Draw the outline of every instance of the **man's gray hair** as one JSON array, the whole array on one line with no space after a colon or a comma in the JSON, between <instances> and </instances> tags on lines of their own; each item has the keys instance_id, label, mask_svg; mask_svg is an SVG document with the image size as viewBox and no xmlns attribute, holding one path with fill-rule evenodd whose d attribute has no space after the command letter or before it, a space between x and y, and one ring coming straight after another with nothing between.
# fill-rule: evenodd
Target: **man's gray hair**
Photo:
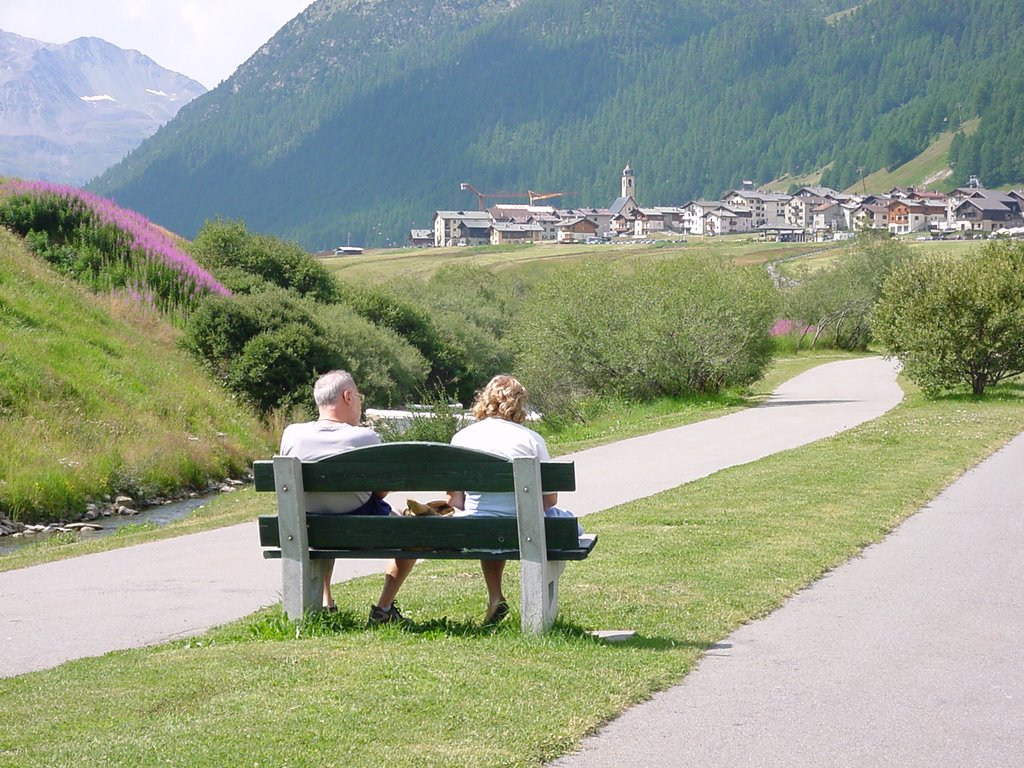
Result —
<instances>
[{"instance_id":1,"label":"man's gray hair","mask_svg":"<svg viewBox=\"0 0 1024 768\"><path fill-rule=\"evenodd\" d=\"M316 381L313 392L315 402L318 407L323 407L335 404L345 390L355 390L356 386L353 377L349 372L342 370L333 370L323 375Z\"/></svg>"}]
</instances>

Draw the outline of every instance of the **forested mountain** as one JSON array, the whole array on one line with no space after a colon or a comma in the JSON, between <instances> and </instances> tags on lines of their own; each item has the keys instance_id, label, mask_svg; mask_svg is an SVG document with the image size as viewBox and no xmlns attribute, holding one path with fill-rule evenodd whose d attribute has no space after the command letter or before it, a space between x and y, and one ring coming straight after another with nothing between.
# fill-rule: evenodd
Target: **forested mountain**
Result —
<instances>
[{"instance_id":1,"label":"forested mountain","mask_svg":"<svg viewBox=\"0 0 1024 768\"><path fill-rule=\"evenodd\" d=\"M199 82L163 68L139 52L124 50L98 38L79 38L64 44L45 43L0 30L0 174L68 183L81 184L105 171L169 120L185 104L206 90Z\"/></svg>"},{"instance_id":2,"label":"forested mountain","mask_svg":"<svg viewBox=\"0 0 1024 768\"><path fill-rule=\"evenodd\" d=\"M761 181L829 166L822 183L842 189L864 173L901 163L922 150L939 133L980 115L979 131L954 140L955 182L978 173L989 186L1024 180L1024 120L1018 119L1024 87L1024 3L1017 0L868 0L852 8L853 0L393 0L319 0L282 29L226 82L184 108L172 122L94 184L94 188L188 236L212 216L243 217L251 229L293 238L314 249L346 242L373 244L402 240L411 226L429 226L435 209L476 207L475 197L458 189L464 180L482 191L577 191L565 204L604 206L617 196L620 170L629 161L636 172L640 204L681 204L696 196L715 197L744 178Z\"/></svg>"}]
</instances>

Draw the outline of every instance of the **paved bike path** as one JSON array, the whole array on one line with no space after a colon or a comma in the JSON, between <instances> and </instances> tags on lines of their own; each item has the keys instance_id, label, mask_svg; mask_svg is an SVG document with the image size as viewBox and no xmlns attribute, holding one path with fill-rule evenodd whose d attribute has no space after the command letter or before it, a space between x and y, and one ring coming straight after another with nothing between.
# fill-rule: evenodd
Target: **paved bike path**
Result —
<instances>
[{"instance_id":1,"label":"paved bike path","mask_svg":"<svg viewBox=\"0 0 1024 768\"><path fill-rule=\"evenodd\" d=\"M230 527L41 565L0 574L0 678L55 666L65 661L198 634L211 627L240 618L280 599L280 562L262 559L255 521ZM902 399L893 364L875 357L821 365L783 384L765 404L723 417L575 453L578 492L561 495L560 502L580 516L662 491L720 470L823 438L877 417ZM336 580L383 572L383 561L338 561L335 573Z\"/></svg>"},{"instance_id":2,"label":"paved bike path","mask_svg":"<svg viewBox=\"0 0 1024 768\"><path fill-rule=\"evenodd\" d=\"M813 768L881 766L908 768L1018 766L1024 762L1024 434L970 471L881 542L795 596L765 619L749 624L709 650L682 683L625 712L596 735L584 740L580 753L554 761L550 768L672 767L731 768Z\"/></svg>"}]
</instances>

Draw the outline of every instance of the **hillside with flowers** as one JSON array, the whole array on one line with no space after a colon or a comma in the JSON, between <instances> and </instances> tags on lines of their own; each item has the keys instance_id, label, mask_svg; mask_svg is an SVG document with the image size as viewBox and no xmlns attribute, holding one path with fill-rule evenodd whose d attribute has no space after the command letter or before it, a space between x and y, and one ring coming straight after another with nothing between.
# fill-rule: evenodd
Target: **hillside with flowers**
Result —
<instances>
[{"instance_id":1,"label":"hillside with flowers","mask_svg":"<svg viewBox=\"0 0 1024 768\"><path fill-rule=\"evenodd\" d=\"M182 323L203 296L229 292L192 260L174 237L133 212L74 188L40 182L0 181L0 516L23 522L78 519L88 504L125 493L140 502L206 488L210 482L245 475L252 459L273 451L270 433L253 411L229 395L179 346Z\"/></svg>"}]
</instances>

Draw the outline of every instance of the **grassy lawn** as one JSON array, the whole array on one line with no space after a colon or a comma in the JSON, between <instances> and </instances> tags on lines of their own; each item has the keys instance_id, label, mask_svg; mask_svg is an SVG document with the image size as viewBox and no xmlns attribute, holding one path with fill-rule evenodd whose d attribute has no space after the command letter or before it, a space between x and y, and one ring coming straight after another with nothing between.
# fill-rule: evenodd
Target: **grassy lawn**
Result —
<instances>
[{"instance_id":1,"label":"grassy lawn","mask_svg":"<svg viewBox=\"0 0 1024 768\"><path fill-rule=\"evenodd\" d=\"M964 471L1024 428L1024 385L1000 386L981 402L962 397L929 402L912 391L901 405L881 418L830 439L722 472L665 493L588 517L585 526L602 537L592 558L569 567L563 580L562 613L554 632L543 638L520 638L516 617L494 631L480 629L484 590L474 563L436 562L419 565L402 593L404 609L419 622L412 630L363 628L366 609L379 590L379 578L359 579L336 588L339 605L352 609L320 621L293 626L272 609L192 640L72 662L51 670L0 681L6 726L0 733L0 766L380 766L532 766L574 749L581 737L626 708L681 680L706 648L737 627L772 611L790 595L883 536ZM636 631L636 638L619 646L597 642L586 631L624 628Z\"/></svg>"},{"instance_id":2,"label":"grassy lawn","mask_svg":"<svg viewBox=\"0 0 1024 768\"><path fill-rule=\"evenodd\" d=\"M784 243L760 242L752 234L711 238L693 238L683 243L666 240L656 240L652 243L617 243L597 245L573 244L541 244L525 246L477 246L473 247L378 249L357 256L329 257L322 260L327 269L341 279L358 284L380 284L399 276L425 280L441 267L451 263L468 263L496 270L514 270L528 281L541 280L552 267L588 258L607 259L641 257L669 258L684 252L705 252L743 264L755 264L822 251L836 246L829 243Z\"/></svg>"}]
</instances>

